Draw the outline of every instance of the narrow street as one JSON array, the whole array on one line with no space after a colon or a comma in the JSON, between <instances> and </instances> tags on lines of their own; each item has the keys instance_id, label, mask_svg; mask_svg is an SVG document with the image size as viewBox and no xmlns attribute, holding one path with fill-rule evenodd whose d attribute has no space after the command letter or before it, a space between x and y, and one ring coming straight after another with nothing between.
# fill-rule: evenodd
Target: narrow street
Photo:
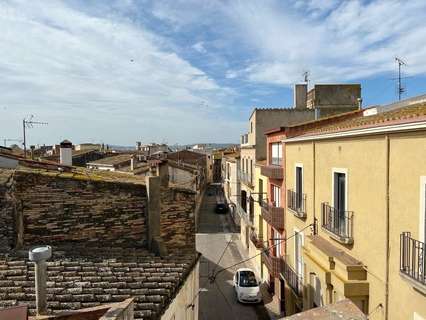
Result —
<instances>
[{"instance_id":1,"label":"narrow street","mask_svg":"<svg viewBox=\"0 0 426 320\"><path fill-rule=\"evenodd\" d=\"M209 186L206 192L201 206L199 220L198 232L196 236L196 243L197 249L202 255L200 267L200 288L203 288L200 294L200 311L199 318L202 320L249 319L270 319L266 310L263 304L249 305L242 304L237 301L234 289L232 285L232 278L234 273L238 268L247 267L251 267L250 262L233 267L218 274L215 282L211 283L208 278L211 274L245 259L246 257L242 257L238 249L241 245L233 224L229 214L219 214L215 213L215 186ZM224 251L223 258L220 257Z\"/></svg>"}]
</instances>

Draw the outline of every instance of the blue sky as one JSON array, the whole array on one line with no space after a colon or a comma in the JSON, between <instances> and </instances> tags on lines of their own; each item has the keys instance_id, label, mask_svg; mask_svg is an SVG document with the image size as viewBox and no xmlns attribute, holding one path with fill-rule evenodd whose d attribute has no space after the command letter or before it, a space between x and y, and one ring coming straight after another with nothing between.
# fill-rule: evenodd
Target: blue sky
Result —
<instances>
[{"instance_id":1,"label":"blue sky","mask_svg":"<svg viewBox=\"0 0 426 320\"><path fill-rule=\"evenodd\" d=\"M0 63L0 138L21 138L21 120L32 113L35 120L47 121L50 125L29 129L29 144L56 143L65 137L76 143L85 141L132 145L136 140L175 143L216 142L237 142L240 134L247 130L247 119L253 106L292 107L292 85L302 81L302 73L309 70L311 83L361 83L364 105L389 103L396 99L394 78L396 74L395 55L408 62L404 70L407 92L404 97L426 93L426 0L399 1L395 0L372 1L306 0L281 1L275 0L173 0L47 1L3 0L0 4L0 42L3 48Z\"/></svg>"}]
</instances>

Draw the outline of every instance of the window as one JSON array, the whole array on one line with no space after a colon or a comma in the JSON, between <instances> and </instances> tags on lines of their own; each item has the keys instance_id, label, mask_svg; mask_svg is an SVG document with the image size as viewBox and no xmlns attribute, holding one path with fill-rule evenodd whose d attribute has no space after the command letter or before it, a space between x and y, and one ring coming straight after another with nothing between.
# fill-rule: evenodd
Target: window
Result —
<instances>
[{"instance_id":1,"label":"window","mask_svg":"<svg viewBox=\"0 0 426 320\"><path fill-rule=\"evenodd\" d=\"M296 208L298 209L302 208L303 194L303 169L301 165L297 165L296 168L296 176L295 180L296 184L296 191L295 189L296 195Z\"/></svg>"},{"instance_id":2,"label":"window","mask_svg":"<svg viewBox=\"0 0 426 320\"><path fill-rule=\"evenodd\" d=\"M282 144L280 143L272 143L271 146L271 164L274 165L281 165L282 163Z\"/></svg>"},{"instance_id":3,"label":"window","mask_svg":"<svg viewBox=\"0 0 426 320\"><path fill-rule=\"evenodd\" d=\"M346 216L347 201L347 197L346 193L347 191L346 178L346 174L345 170L339 169L333 171L333 207L334 207L332 220L334 225L332 226L334 230L338 231L342 235L347 235L349 227L348 219Z\"/></svg>"},{"instance_id":4,"label":"window","mask_svg":"<svg viewBox=\"0 0 426 320\"><path fill-rule=\"evenodd\" d=\"M248 173L248 159L245 159L245 165L246 173Z\"/></svg>"},{"instance_id":5,"label":"window","mask_svg":"<svg viewBox=\"0 0 426 320\"><path fill-rule=\"evenodd\" d=\"M250 182L254 181L253 180L252 178L253 174L253 160L250 160Z\"/></svg>"},{"instance_id":6,"label":"window","mask_svg":"<svg viewBox=\"0 0 426 320\"><path fill-rule=\"evenodd\" d=\"M227 178L229 181L230 177L230 165L228 162L227 167Z\"/></svg>"},{"instance_id":7,"label":"window","mask_svg":"<svg viewBox=\"0 0 426 320\"><path fill-rule=\"evenodd\" d=\"M274 206L276 207L280 207L281 205L280 201L281 197L281 191L280 187L273 185L271 187L272 191L271 193L272 197L271 201Z\"/></svg>"},{"instance_id":8,"label":"window","mask_svg":"<svg viewBox=\"0 0 426 320\"><path fill-rule=\"evenodd\" d=\"M259 191L258 189L259 195L258 199L259 203L260 204L261 204L263 200L263 181L264 180L260 179L258 181Z\"/></svg>"},{"instance_id":9,"label":"window","mask_svg":"<svg viewBox=\"0 0 426 320\"><path fill-rule=\"evenodd\" d=\"M294 238L295 244L294 242L295 257L294 261L295 261L295 270L298 276L301 277L303 276L303 258L302 254L303 238L303 233L299 232L295 230L294 234L295 234Z\"/></svg>"},{"instance_id":10,"label":"window","mask_svg":"<svg viewBox=\"0 0 426 320\"><path fill-rule=\"evenodd\" d=\"M282 241L280 233L274 230L273 233L273 241L275 249L275 256L277 257L281 257L281 252Z\"/></svg>"},{"instance_id":11,"label":"window","mask_svg":"<svg viewBox=\"0 0 426 320\"><path fill-rule=\"evenodd\" d=\"M253 133L253 122L251 122L250 125L251 129L250 127L250 132Z\"/></svg>"}]
</instances>

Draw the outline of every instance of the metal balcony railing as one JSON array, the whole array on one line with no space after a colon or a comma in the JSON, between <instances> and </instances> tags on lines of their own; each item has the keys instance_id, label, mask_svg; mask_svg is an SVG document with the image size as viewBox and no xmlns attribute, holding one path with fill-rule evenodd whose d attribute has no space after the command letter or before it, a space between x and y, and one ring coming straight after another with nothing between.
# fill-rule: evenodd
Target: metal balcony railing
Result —
<instances>
[{"instance_id":1,"label":"metal balcony railing","mask_svg":"<svg viewBox=\"0 0 426 320\"><path fill-rule=\"evenodd\" d=\"M260 236L254 231L256 230L252 230L250 234L250 239L254 245L257 249L263 249L263 240L261 234Z\"/></svg>"},{"instance_id":2,"label":"metal balcony railing","mask_svg":"<svg viewBox=\"0 0 426 320\"><path fill-rule=\"evenodd\" d=\"M292 210L297 217L304 218L306 217L306 194L300 193L298 193L292 190L288 190L287 193L287 204L289 209Z\"/></svg>"},{"instance_id":3,"label":"metal balcony railing","mask_svg":"<svg viewBox=\"0 0 426 320\"><path fill-rule=\"evenodd\" d=\"M269 251L269 249L263 249L261 257L262 261L266 266L270 275L273 277L278 278L283 268L283 259L279 257L273 256Z\"/></svg>"},{"instance_id":4,"label":"metal balcony railing","mask_svg":"<svg viewBox=\"0 0 426 320\"><path fill-rule=\"evenodd\" d=\"M425 243L419 241L412 238L410 232L403 232L400 236L400 272L405 275L424 286L426 286L426 248Z\"/></svg>"},{"instance_id":5,"label":"metal balcony railing","mask_svg":"<svg viewBox=\"0 0 426 320\"><path fill-rule=\"evenodd\" d=\"M327 203L322 203L322 228L329 232L333 238L343 243L348 244L353 243L353 211L342 211L332 207Z\"/></svg>"},{"instance_id":6,"label":"metal balcony railing","mask_svg":"<svg viewBox=\"0 0 426 320\"><path fill-rule=\"evenodd\" d=\"M270 225L274 227L275 229L279 230L283 230L284 228L285 220L284 222L285 215L284 208L280 207L277 207L270 203L269 204L267 199L265 199L261 201L261 210L263 219Z\"/></svg>"},{"instance_id":7,"label":"metal balcony railing","mask_svg":"<svg viewBox=\"0 0 426 320\"><path fill-rule=\"evenodd\" d=\"M284 177L284 171L282 166L276 165L265 165L261 166L261 173L262 175L272 179L282 180Z\"/></svg>"},{"instance_id":8,"label":"metal balcony railing","mask_svg":"<svg viewBox=\"0 0 426 320\"><path fill-rule=\"evenodd\" d=\"M295 271L290 267L286 261L284 261L282 265L283 266L282 273L283 276L290 288L294 291L297 296L301 297L303 294L303 278Z\"/></svg>"}]
</instances>

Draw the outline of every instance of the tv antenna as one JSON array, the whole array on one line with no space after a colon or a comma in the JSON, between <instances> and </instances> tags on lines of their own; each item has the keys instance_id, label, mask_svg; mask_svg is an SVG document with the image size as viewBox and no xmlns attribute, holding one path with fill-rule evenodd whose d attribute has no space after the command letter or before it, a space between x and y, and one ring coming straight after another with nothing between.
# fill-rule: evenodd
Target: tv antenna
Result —
<instances>
[{"instance_id":1,"label":"tv antenna","mask_svg":"<svg viewBox=\"0 0 426 320\"><path fill-rule=\"evenodd\" d=\"M302 75L305 83L308 84L309 84L309 78L310 74L309 71L304 71Z\"/></svg>"},{"instance_id":2,"label":"tv antenna","mask_svg":"<svg viewBox=\"0 0 426 320\"><path fill-rule=\"evenodd\" d=\"M405 91L406 93L406 88L403 87L402 82L401 71L401 67L407 65L403 60L397 57L395 57L395 61L397 62L398 66L398 80L398 96L399 100L401 100L401 96Z\"/></svg>"},{"instance_id":3,"label":"tv antenna","mask_svg":"<svg viewBox=\"0 0 426 320\"><path fill-rule=\"evenodd\" d=\"M7 142L20 142L24 141L21 139L13 139L5 138L3 139L4 145L6 148L7 146Z\"/></svg>"},{"instance_id":4,"label":"tv antenna","mask_svg":"<svg viewBox=\"0 0 426 320\"><path fill-rule=\"evenodd\" d=\"M24 117L23 122L23 138L24 154L24 158L26 158L26 129L29 129L34 127L34 125L48 125L48 123L46 122L33 121L34 115L30 115L27 120Z\"/></svg>"}]
</instances>

